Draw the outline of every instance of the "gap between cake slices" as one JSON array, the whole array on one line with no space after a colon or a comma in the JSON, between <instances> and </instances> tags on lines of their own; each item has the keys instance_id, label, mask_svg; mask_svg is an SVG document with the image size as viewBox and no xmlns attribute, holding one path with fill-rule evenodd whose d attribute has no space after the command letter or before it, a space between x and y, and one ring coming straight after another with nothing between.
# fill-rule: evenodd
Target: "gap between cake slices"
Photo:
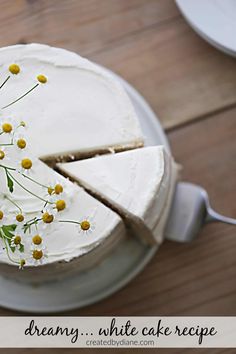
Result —
<instances>
[{"instance_id":1,"label":"gap between cake slices","mask_svg":"<svg viewBox=\"0 0 236 354\"><path fill-rule=\"evenodd\" d=\"M80 160L87 159L102 155L108 154L112 154L122 152L139 148L144 147L144 145L143 140L139 139L140 140L137 139L136 141L128 143L122 145L116 144L118 145L100 147L96 149L84 151L77 151L61 154L55 154L50 156L40 157L39 159L50 167L55 168L58 163L63 163L76 161Z\"/></svg>"}]
</instances>

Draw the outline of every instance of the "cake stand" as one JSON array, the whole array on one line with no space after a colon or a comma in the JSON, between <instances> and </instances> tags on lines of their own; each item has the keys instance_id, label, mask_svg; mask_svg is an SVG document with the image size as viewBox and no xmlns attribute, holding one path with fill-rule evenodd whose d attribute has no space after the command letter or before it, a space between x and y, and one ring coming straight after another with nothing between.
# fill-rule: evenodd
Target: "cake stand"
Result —
<instances>
[{"instance_id":1,"label":"cake stand","mask_svg":"<svg viewBox=\"0 0 236 354\"><path fill-rule=\"evenodd\" d=\"M0 306L15 310L34 313L52 313L71 310L89 305L99 301L111 295L123 287L128 283L142 270L155 254L157 250L157 246L152 247L144 245L134 237L125 240L105 259L96 267L88 271L66 279L35 286L10 280L0 277ZM139 120L144 136L146 146L161 144L169 151L169 145L164 132L158 119L142 96L130 85L120 77L112 73L122 84L132 101L138 116Z\"/></svg>"}]
</instances>

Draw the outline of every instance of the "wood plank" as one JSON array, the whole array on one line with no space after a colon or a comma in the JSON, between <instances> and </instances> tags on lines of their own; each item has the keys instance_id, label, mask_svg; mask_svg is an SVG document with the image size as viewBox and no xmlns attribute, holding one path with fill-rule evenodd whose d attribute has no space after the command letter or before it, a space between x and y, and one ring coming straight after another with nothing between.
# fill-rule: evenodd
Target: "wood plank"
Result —
<instances>
[{"instance_id":1,"label":"wood plank","mask_svg":"<svg viewBox=\"0 0 236 354\"><path fill-rule=\"evenodd\" d=\"M135 32L135 33L158 23L179 15L179 13L172 0L128 0L104 0L100 1L94 0L70 0L66 1L60 0L39 1L29 0L28 1L18 0L14 1L0 0L1 10L0 14L1 30L0 46L24 42L25 43L36 42L59 46L78 52L84 56L96 50L100 50L114 41Z\"/></svg>"},{"instance_id":2,"label":"wood plank","mask_svg":"<svg viewBox=\"0 0 236 354\"><path fill-rule=\"evenodd\" d=\"M139 33L127 36L101 52L90 55L90 58L115 71L125 78L139 90L150 103L165 127L169 128L193 120L222 108L236 103L236 60L213 48L195 34L181 17L155 26Z\"/></svg>"}]
</instances>

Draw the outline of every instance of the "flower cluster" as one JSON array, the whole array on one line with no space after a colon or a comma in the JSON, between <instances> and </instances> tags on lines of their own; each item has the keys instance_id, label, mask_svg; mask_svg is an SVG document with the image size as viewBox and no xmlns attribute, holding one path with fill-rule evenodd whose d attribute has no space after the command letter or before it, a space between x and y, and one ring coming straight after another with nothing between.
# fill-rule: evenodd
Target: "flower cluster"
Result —
<instances>
[{"instance_id":1,"label":"flower cluster","mask_svg":"<svg viewBox=\"0 0 236 354\"><path fill-rule=\"evenodd\" d=\"M94 228L93 222L87 217L79 221L69 220L64 220L60 217L68 207L69 202L66 188L60 180L46 185L35 179L31 173L34 167L34 158L30 155L26 131L27 126L25 122L5 116L0 113L0 178L6 180L6 192L0 191L1 202L0 203L0 237L2 244L2 249L6 254L11 262L18 264L21 269L27 264L37 265L42 263L47 255L47 249L44 243L45 237L62 222L72 223L78 226L80 232L86 233L91 232ZM40 201L41 207L34 217L29 218L27 212L22 207L14 196L16 186L27 194ZM2 110L16 103L34 90L41 84L46 84L48 80L46 76L41 74L37 76L37 82L26 92L2 108ZM21 70L19 65L12 63L9 67L9 74L0 86L0 90L14 75L20 74ZM39 186L42 193L36 193L22 182L22 177ZM7 205L12 205L13 210L7 210Z\"/></svg>"}]
</instances>

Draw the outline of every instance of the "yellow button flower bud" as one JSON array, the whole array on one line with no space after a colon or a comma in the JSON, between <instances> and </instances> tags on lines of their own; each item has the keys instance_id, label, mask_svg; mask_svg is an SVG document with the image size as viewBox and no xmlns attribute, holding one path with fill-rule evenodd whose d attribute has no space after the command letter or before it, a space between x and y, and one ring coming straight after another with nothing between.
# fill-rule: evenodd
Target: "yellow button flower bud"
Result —
<instances>
[{"instance_id":1,"label":"yellow button flower bud","mask_svg":"<svg viewBox=\"0 0 236 354\"><path fill-rule=\"evenodd\" d=\"M32 161L28 158L24 158L26 159L22 159L21 164L22 168L27 169L25 170L29 170L32 166Z\"/></svg>"},{"instance_id":2,"label":"yellow button flower bud","mask_svg":"<svg viewBox=\"0 0 236 354\"><path fill-rule=\"evenodd\" d=\"M4 151L2 150L0 150L0 160L4 159L5 155Z\"/></svg>"},{"instance_id":3,"label":"yellow button flower bud","mask_svg":"<svg viewBox=\"0 0 236 354\"><path fill-rule=\"evenodd\" d=\"M2 131L5 133L11 133L11 132L13 129L12 125L9 123L3 123L2 126Z\"/></svg>"},{"instance_id":4,"label":"yellow button flower bud","mask_svg":"<svg viewBox=\"0 0 236 354\"><path fill-rule=\"evenodd\" d=\"M63 200L58 200L56 203L56 209L59 211L61 211L65 209L66 207L66 202Z\"/></svg>"},{"instance_id":5,"label":"yellow button flower bud","mask_svg":"<svg viewBox=\"0 0 236 354\"><path fill-rule=\"evenodd\" d=\"M23 269L23 268L26 263L25 259L21 259L19 263L19 268L22 269Z\"/></svg>"},{"instance_id":6,"label":"yellow button flower bud","mask_svg":"<svg viewBox=\"0 0 236 354\"><path fill-rule=\"evenodd\" d=\"M47 81L47 77L41 74L37 76L37 80L41 83L45 84Z\"/></svg>"},{"instance_id":7,"label":"yellow button flower bud","mask_svg":"<svg viewBox=\"0 0 236 354\"><path fill-rule=\"evenodd\" d=\"M9 67L9 71L13 74L16 75L20 72L20 68L19 65L15 64L11 64Z\"/></svg>"},{"instance_id":8,"label":"yellow button flower bud","mask_svg":"<svg viewBox=\"0 0 236 354\"><path fill-rule=\"evenodd\" d=\"M26 147L26 141L22 138L21 138L17 140L17 144L18 148L23 149Z\"/></svg>"},{"instance_id":9,"label":"yellow button flower bud","mask_svg":"<svg viewBox=\"0 0 236 354\"><path fill-rule=\"evenodd\" d=\"M43 256L43 251L41 250L33 250L32 255L35 260L40 260Z\"/></svg>"},{"instance_id":10,"label":"yellow button flower bud","mask_svg":"<svg viewBox=\"0 0 236 354\"><path fill-rule=\"evenodd\" d=\"M51 194L55 191L54 190L52 187L48 187L48 194L51 195L53 195Z\"/></svg>"},{"instance_id":11,"label":"yellow button flower bud","mask_svg":"<svg viewBox=\"0 0 236 354\"><path fill-rule=\"evenodd\" d=\"M81 229L85 231L89 230L91 225L90 226L90 222L87 220L85 220L81 222L80 225Z\"/></svg>"},{"instance_id":12,"label":"yellow button flower bud","mask_svg":"<svg viewBox=\"0 0 236 354\"><path fill-rule=\"evenodd\" d=\"M16 220L19 222L23 222L24 220L24 216L21 214L17 214L16 216Z\"/></svg>"},{"instance_id":13,"label":"yellow button flower bud","mask_svg":"<svg viewBox=\"0 0 236 354\"><path fill-rule=\"evenodd\" d=\"M63 188L61 184L56 184L54 188L55 194L59 194L63 192Z\"/></svg>"},{"instance_id":14,"label":"yellow button flower bud","mask_svg":"<svg viewBox=\"0 0 236 354\"><path fill-rule=\"evenodd\" d=\"M40 245L42 242L42 237L38 234L36 235L32 238L32 242L36 245Z\"/></svg>"},{"instance_id":15,"label":"yellow button flower bud","mask_svg":"<svg viewBox=\"0 0 236 354\"><path fill-rule=\"evenodd\" d=\"M45 212L42 217L43 222L48 223L49 223L53 222L54 218L55 217L47 212Z\"/></svg>"},{"instance_id":16,"label":"yellow button flower bud","mask_svg":"<svg viewBox=\"0 0 236 354\"><path fill-rule=\"evenodd\" d=\"M18 235L14 237L14 244L16 245L20 245L21 241L21 237Z\"/></svg>"}]
</instances>

